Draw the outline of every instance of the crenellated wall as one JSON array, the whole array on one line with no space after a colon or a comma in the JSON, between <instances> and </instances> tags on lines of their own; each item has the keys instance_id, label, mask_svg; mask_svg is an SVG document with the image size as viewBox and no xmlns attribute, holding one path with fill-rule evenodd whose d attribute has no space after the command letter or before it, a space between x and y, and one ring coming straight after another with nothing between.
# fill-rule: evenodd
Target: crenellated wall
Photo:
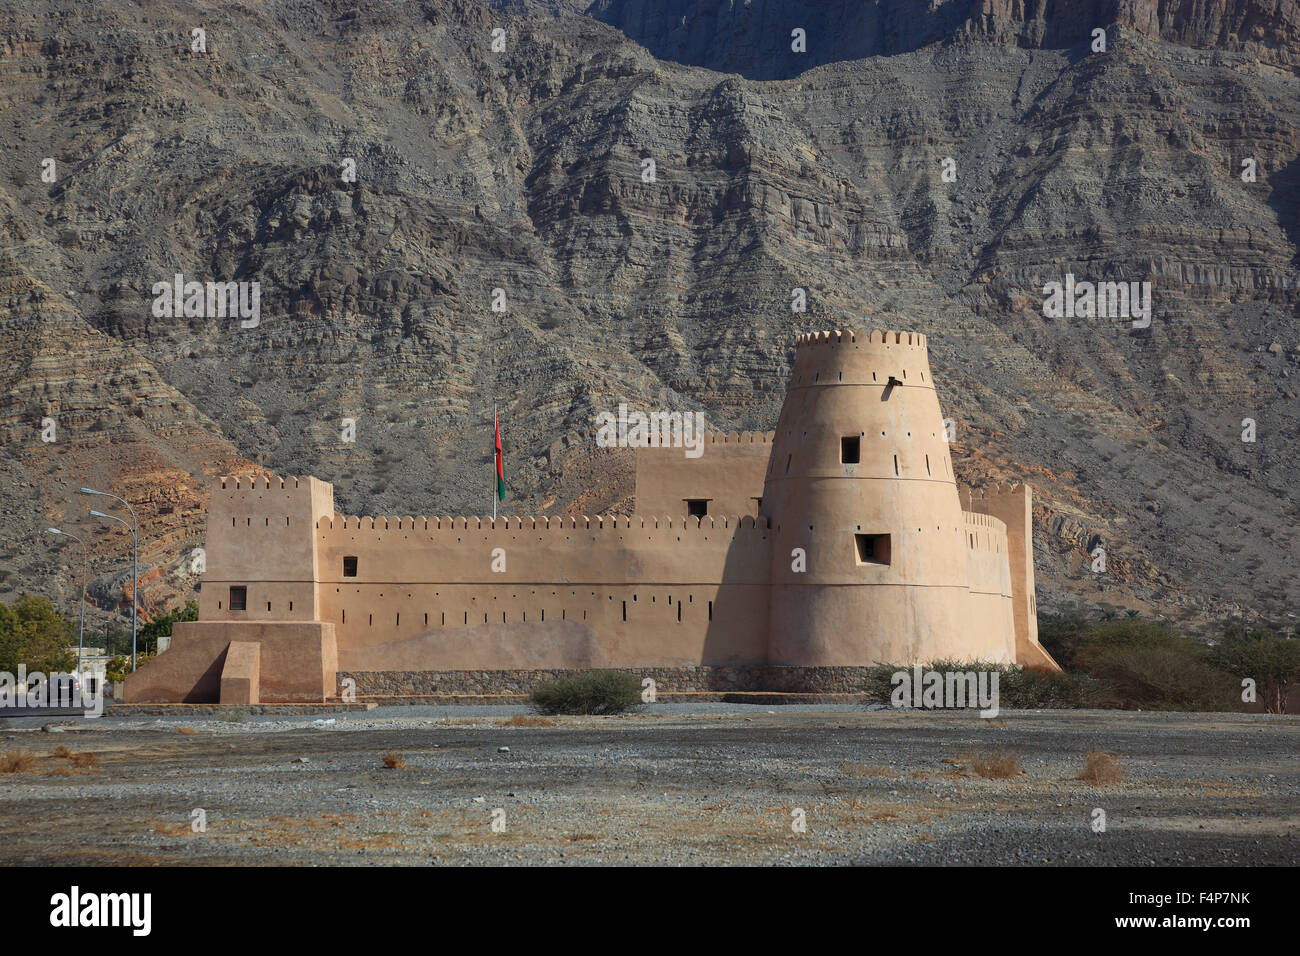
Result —
<instances>
[{"instance_id":1,"label":"crenellated wall","mask_svg":"<svg viewBox=\"0 0 1300 956\"><path fill-rule=\"evenodd\" d=\"M1028 487L995 487L974 494L956 487L924 337L910 332L834 332L799 337L791 384L774 432L706 433L699 458L669 446L637 449L636 517L359 517L334 514L332 486L312 478L221 478L212 491L199 622L176 625L172 648L128 680L128 699L204 699L219 692L266 701L333 696L335 670L366 676L366 686L388 686L384 673L542 674L594 667L639 668L663 674L742 673L770 690L826 686L828 673L843 681L870 664L983 659L1056 667L1036 642ZM441 686L406 676L401 686ZM682 517L702 501L706 517Z\"/></svg>"},{"instance_id":2,"label":"crenellated wall","mask_svg":"<svg viewBox=\"0 0 1300 956\"><path fill-rule=\"evenodd\" d=\"M398 657L458 669L605 666L629 658L653 665L763 663L766 637L763 603L767 582L767 523L751 517L660 518L598 517L570 518L339 518L319 521L316 531L322 618L335 624L341 667L360 671L382 660L385 670ZM345 558L355 558L355 576L344 576Z\"/></svg>"},{"instance_id":3,"label":"crenellated wall","mask_svg":"<svg viewBox=\"0 0 1300 956\"><path fill-rule=\"evenodd\" d=\"M1037 616L1032 539L1032 492L1028 485L995 483L980 489L962 489L961 494L962 506L970 511L995 517L1003 522L1006 530L1007 570L1011 585L1011 608L1016 647L1015 660L1025 666L1051 670L1060 669L1049 653L1038 642Z\"/></svg>"},{"instance_id":4,"label":"crenellated wall","mask_svg":"<svg viewBox=\"0 0 1300 956\"><path fill-rule=\"evenodd\" d=\"M969 592L969 627L982 630L977 640L985 645L1004 640L1013 633L1012 583L1008 565L1008 542L1006 526L1000 519L987 515L963 511L964 526L969 546L967 552L970 583ZM1004 662L1011 663L1015 661L1013 645L1008 644Z\"/></svg>"}]
</instances>

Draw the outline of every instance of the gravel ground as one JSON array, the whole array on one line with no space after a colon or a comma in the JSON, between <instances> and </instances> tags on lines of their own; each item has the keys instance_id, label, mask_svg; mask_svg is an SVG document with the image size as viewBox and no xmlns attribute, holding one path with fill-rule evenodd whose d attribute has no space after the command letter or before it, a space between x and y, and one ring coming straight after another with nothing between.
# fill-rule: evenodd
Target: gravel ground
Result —
<instances>
[{"instance_id":1,"label":"gravel ground","mask_svg":"<svg viewBox=\"0 0 1300 956\"><path fill-rule=\"evenodd\" d=\"M320 717L105 718L73 721L52 733L19 719L0 724L0 749L36 754L34 768L0 776L0 862L35 864L691 864L1294 865L1300 861L1300 718L1081 711L1008 712L992 723L969 714L864 709L857 705L761 707L729 704L660 704L641 714L602 718L546 718L547 726L507 726L525 707L396 707ZM1122 767L1122 780L1102 786L1077 779L1092 750L1113 752ZM983 777L974 768L981 758L1017 757L1021 770L1006 777ZM58 746L96 755L93 769L52 754ZM206 814L206 832L194 832L191 821L197 808ZM406 767L387 769L380 757L400 753ZM1106 832L1093 832L1097 809L1105 812Z\"/></svg>"}]
</instances>

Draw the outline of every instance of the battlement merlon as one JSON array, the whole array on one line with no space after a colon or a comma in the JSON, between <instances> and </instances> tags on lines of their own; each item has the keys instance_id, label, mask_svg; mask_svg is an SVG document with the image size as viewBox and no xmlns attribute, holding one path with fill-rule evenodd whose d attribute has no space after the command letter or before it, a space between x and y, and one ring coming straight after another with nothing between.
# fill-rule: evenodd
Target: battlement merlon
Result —
<instances>
[{"instance_id":1,"label":"battlement merlon","mask_svg":"<svg viewBox=\"0 0 1300 956\"><path fill-rule=\"evenodd\" d=\"M791 390L827 386L867 386L883 390L895 387L934 390L925 336L919 333L899 331L874 331L864 334L851 331L838 330L800 336L796 349L790 385Z\"/></svg>"},{"instance_id":2,"label":"battlement merlon","mask_svg":"<svg viewBox=\"0 0 1300 956\"><path fill-rule=\"evenodd\" d=\"M923 334L907 331L886 331L874 330L869 333L860 333L853 330L835 330L801 334L796 341L796 348L801 349L806 347L855 345L860 347L865 346L899 346L926 350L926 338Z\"/></svg>"},{"instance_id":3,"label":"battlement merlon","mask_svg":"<svg viewBox=\"0 0 1300 956\"><path fill-rule=\"evenodd\" d=\"M607 532L630 531L759 530L769 530L768 519L749 515L724 514L699 516L664 514L658 515L532 516L453 516L428 517L422 516L347 516L335 514L331 518L318 520L315 526L318 532L421 532L449 534L552 532L574 531Z\"/></svg>"}]
</instances>

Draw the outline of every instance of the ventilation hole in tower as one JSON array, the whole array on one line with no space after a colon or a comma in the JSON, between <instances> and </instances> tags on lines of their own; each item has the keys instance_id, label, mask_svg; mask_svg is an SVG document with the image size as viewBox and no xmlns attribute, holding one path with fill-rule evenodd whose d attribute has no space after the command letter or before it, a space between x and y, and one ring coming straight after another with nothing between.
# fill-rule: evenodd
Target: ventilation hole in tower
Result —
<instances>
[{"instance_id":1,"label":"ventilation hole in tower","mask_svg":"<svg viewBox=\"0 0 1300 956\"><path fill-rule=\"evenodd\" d=\"M894 454L894 467L896 475L898 475L899 471L898 456Z\"/></svg>"}]
</instances>

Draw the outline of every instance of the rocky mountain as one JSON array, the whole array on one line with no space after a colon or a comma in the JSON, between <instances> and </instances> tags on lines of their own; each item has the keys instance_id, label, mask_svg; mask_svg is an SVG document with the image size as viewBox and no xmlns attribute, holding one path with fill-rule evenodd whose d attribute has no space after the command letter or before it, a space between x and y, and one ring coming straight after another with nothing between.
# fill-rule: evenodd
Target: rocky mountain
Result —
<instances>
[{"instance_id":1,"label":"rocky mountain","mask_svg":"<svg viewBox=\"0 0 1300 956\"><path fill-rule=\"evenodd\" d=\"M129 498L140 516L143 600L159 609L193 589L192 550L202 544L205 485L213 475L256 469L332 480L340 509L365 514L488 513L492 494L491 416L501 408L511 513L595 513L633 509L629 455L594 447L594 416L619 404L704 411L714 428L769 429L775 421L799 332L829 328L909 328L927 333L963 481L1026 480L1035 487L1040 608L1083 602L1167 615L1193 626L1298 613L1300 385L1300 14L1285 0L1186 0L781 2L777 0L316 2L83 4L0 0L0 349L0 591L42 591L75 608L79 552L43 531L54 524L88 539L98 614L129 608L129 534L86 517L86 484ZM1044 286L1075 281L1150 283L1151 318L1046 317ZM179 274L184 282L258 282L257 313L221 315L200 295L189 311L161 292ZM1097 543L1108 551L1104 575L1089 570Z\"/></svg>"}]
</instances>

